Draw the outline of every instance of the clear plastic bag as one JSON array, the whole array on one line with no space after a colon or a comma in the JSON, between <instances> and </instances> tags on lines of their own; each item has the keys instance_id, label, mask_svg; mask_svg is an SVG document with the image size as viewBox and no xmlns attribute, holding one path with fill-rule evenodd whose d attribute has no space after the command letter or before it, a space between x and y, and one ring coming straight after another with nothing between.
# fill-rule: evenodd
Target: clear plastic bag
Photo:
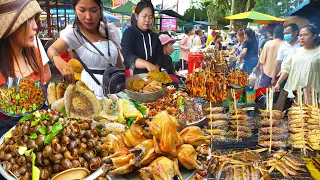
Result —
<instances>
[{"instance_id":1,"label":"clear plastic bag","mask_svg":"<svg viewBox=\"0 0 320 180\"><path fill-rule=\"evenodd\" d=\"M253 72L249 75L248 80L248 85L251 86L257 87L256 86L258 82L258 75L254 72Z\"/></svg>"}]
</instances>

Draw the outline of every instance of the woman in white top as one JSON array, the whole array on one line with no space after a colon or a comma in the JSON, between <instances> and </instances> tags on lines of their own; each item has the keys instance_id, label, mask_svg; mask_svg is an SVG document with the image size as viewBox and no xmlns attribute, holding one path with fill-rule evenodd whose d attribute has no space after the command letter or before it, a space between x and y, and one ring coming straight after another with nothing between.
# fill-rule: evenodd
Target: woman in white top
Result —
<instances>
[{"instance_id":1,"label":"woman in white top","mask_svg":"<svg viewBox=\"0 0 320 180\"><path fill-rule=\"evenodd\" d=\"M318 43L318 35L319 33L317 27L313 25L306 25L300 30L299 39L300 43L302 47L296 49L290 54L287 57L282 64L281 69L282 74L275 87L276 92L280 89L280 85L288 76L288 79L284 88L286 90L296 90L300 88L306 88L304 87L313 88L318 92L320 92L320 48L317 43Z\"/></svg>"},{"instance_id":2,"label":"woman in white top","mask_svg":"<svg viewBox=\"0 0 320 180\"><path fill-rule=\"evenodd\" d=\"M100 82L102 85L102 78L104 70L111 66L115 66L119 68L124 68L119 48L120 50L120 36L117 29L114 25L106 23L103 15L103 4L102 0L74 0L72 5L76 15L75 25L67 26L60 34L60 36L55 43L50 46L48 50L48 55L55 64L61 74L73 81L73 72L71 67L59 55L60 53L69 49L74 49L81 59ZM103 90L90 76L84 69L81 75L81 80L98 96L103 96ZM96 47L93 47L90 43L91 42Z\"/></svg>"},{"instance_id":3,"label":"woman in white top","mask_svg":"<svg viewBox=\"0 0 320 180\"><path fill-rule=\"evenodd\" d=\"M188 53L190 53L190 50L192 46L192 43L191 36L194 35L194 28L191 26L187 26L183 28L185 29L184 30L186 35L183 39L182 38L179 44L180 53L179 57L180 61L180 66L182 70L188 69L187 63L188 61Z\"/></svg>"}]
</instances>

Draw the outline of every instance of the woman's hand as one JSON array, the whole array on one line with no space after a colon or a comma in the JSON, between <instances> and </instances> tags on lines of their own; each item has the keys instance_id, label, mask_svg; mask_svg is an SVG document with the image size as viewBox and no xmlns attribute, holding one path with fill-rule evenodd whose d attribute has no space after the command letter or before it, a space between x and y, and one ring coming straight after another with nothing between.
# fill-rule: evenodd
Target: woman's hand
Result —
<instances>
[{"instance_id":1,"label":"woman's hand","mask_svg":"<svg viewBox=\"0 0 320 180\"><path fill-rule=\"evenodd\" d=\"M275 93L276 92L280 91L280 85L281 84L277 83L274 88Z\"/></svg>"},{"instance_id":2,"label":"woman's hand","mask_svg":"<svg viewBox=\"0 0 320 180\"><path fill-rule=\"evenodd\" d=\"M148 71L157 70L159 70L159 66L157 65L155 65L149 62L147 62L147 66L146 67Z\"/></svg>"},{"instance_id":3,"label":"woman's hand","mask_svg":"<svg viewBox=\"0 0 320 180\"><path fill-rule=\"evenodd\" d=\"M271 85L274 85L272 86L276 85L277 81L276 77L272 77Z\"/></svg>"},{"instance_id":4,"label":"woman's hand","mask_svg":"<svg viewBox=\"0 0 320 180\"><path fill-rule=\"evenodd\" d=\"M257 74L259 68L258 67L254 67L256 68L253 68L252 72L256 73Z\"/></svg>"},{"instance_id":5,"label":"woman's hand","mask_svg":"<svg viewBox=\"0 0 320 180\"><path fill-rule=\"evenodd\" d=\"M236 63L238 65L242 63L243 61L243 60L239 58L241 57L238 57Z\"/></svg>"},{"instance_id":6,"label":"woman's hand","mask_svg":"<svg viewBox=\"0 0 320 180\"><path fill-rule=\"evenodd\" d=\"M65 61L61 58L61 57L58 56L54 57L54 61L55 65L62 75L68 79L73 82L75 81L74 77L74 73L71 66Z\"/></svg>"}]
</instances>

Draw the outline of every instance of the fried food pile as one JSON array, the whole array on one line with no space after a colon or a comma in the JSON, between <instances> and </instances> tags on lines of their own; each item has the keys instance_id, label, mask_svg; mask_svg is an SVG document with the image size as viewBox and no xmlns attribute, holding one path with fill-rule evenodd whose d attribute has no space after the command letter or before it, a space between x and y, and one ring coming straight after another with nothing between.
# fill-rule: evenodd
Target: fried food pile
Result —
<instances>
[{"instance_id":1,"label":"fried food pile","mask_svg":"<svg viewBox=\"0 0 320 180\"><path fill-rule=\"evenodd\" d=\"M214 140L219 141L234 140L238 140L241 138L247 138L251 136L252 134L253 124L250 117L246 115L246 111L241 109L237 109L237 111L233 110L229 111L227 114L223 113L224 109L223 107L213 107L212 106L210 114L206 116L209 120L209 125L207 129L205 129L206 132L211 135ZM210 107L204 110L206 111L210 111Z\"/></svg>"},{"instance_id":2,"label":"fried food pile","mask_svg":"<svg viewBox=\"0 0 320 180\"><path fill-rule=\"evenodd\" d=\"M171 83L172 81L172 80L169 75L163 72L157 71L158 70L154 70L147 73L146 78L147 76L147 81L146 81L141 78L136 78L128 82L128 85L131 90L138 92L146 93L151 92L155 92L160 90L163 89L163 84Z\"/></svg>"},{"instance_id":3,"label":"fried food pile","mask_svg":"<svg viewBox=\"0 0 320 180\"><path fill-rule=\"evenodd\" d=\"M224 179L228 180L239 179L249 179L256 180L263 179L267 180L271 178L270 174L275 170L279 171L284 177L289 179L293 176L296 177L301 176L298 171L306 172L305 166L306 164L302 159L294 155L287 151L281 150L275 152L268 157L264 156L266 154L262 153L268 149L266 148L263 149L251 150L238 151L240 152L233 151L226 154L221 154L218 152L211 152L212 155L208 162L207 169L201 172L204 172L208 174L208 179L220 179L224 171L225 175ZM196 176L200 174L198 170Z\"/></svg>"},{"instance_id":4,"label":"fried food pile","mask_svg":"<svg viewBox=\"0 0 320 180\"><path fill-rule=\"evenodd\" d=\"M206 100L214 103L217 102L221 102L226 100L227 92L227 88L228 84L235 84L241 86L246 86L248 83L248 74L242 71L238 71L230 70L224 57L222 52L215 50L214 55L215 56L206 54L203 62L201 68L195 70L192 74L188 74L187 79L185 83L187 87L186 90L192 97L200 97Z\"/></svg>"},{"instance_id":5,"label":"fried food pile","mask_svg":"<svg viewBox=\"0 0 320 180\"><path fill-rule=\"evenodd\" d=\"M280 148L284 148L287 146L287 142L289 135L289 134L287 126L287 121L285 121L282 117L282 112L277 110L273 110L272 113L272 126L271 123L271 116L270 111L266 110L260 110L261 114L260 113L261 120L260 118L259 123L261 126L258 133L258 144L264 147L268 147L270 146L270 142L271 134L272 132L272 138L271 147L277 148L282 147Z\"/></svg>"},{"instance_id":6,"label":"fried food pile","mask_svg":"<svg viewBox=\"0 0 320 180\"><path fill-rule=\"evenodd\" d=\"M320 150L320 110L317 108L307 105L303 105L301 109L299 105L294 104L291 108L288 109L290 110L288 114L289 118L289 123L290 139L292 142L292 147L300 149L311 148L314 150Z\"/></svg>"},{"instance_id":7,"label":"fried food pile","mask_svg":"<svg viewBox=\"0 0 320 180\"><path fill-rule=\"evenodd\" d=\"M237 139L242 138L247 138L251 136L252 134L253 125L251 119L247 114L246 116L246 111L241 109L236 109L238 110L233 110L229 112L231 126L230 127L229 134L235 138Z\"/></svg>"},{"instance_id":8,"label":"fried food pile","mask_svg":"<svg viewBox=\"0 0 320 180\"><path fill-rule=\"evenodd\" d=\"M283 150L279 150L279 151L274 152L270 158L269 158L266 166L273 168L271 167L273 167L277 170L286 178L290 179L292 177L290 176L298 177L296 176L301 176L299 172L297 171L301 171L306 172L306 169L304 168L306 164L302 159L293 155L289 152L287 152Z\"/></svg>"},{"instance_id":9,"label":"fried food pile","mask_svg":"<svg viewBox=\"0 0 320 180\"><path fill-rule=\"evenodd\" d=\"M203 113L201 109L199 104L192 98L189 97L187 93L180 91L167 91L166 94L155 102L150 103L146 104L149 109L149 116L154 116L160 112L165 110L171 115L184 122L188 124L195 122L199 120L203 117Z\"/></svg>"},{"instance_id":10,"label":"fried food pile","mask_svg":"<svg viewBox=\"0 0 320 180\"><path fill-rule=\"evenodd\" d=\"M221 102L225 100L226 100L227 92L227 86L228 82L227 79L222 72L216 72L210 71L207 69L203 70L198 71L200 72L195 72L193 75L189 74L186 81L185 82L187 86L186 90L190 96L195 97L200 97L211 102Z\"/></svg>"},{"instance_id":11,"label":"fried food pile","mask_svg":"<svg viewBox=\"0 0 320 180\"><path fill-rule=\"evenodd\" d=\"M228 74L228 80L230 84L234 84L240 86L247 86L248 84L248 79L249 77L247 73L243 71L234 70L230 70L230 72Z\"/></svg>"},{"instance_id":12,"label":"fried food pile","mask_svg":"<svg viewBox=\"0 0 320 180\"><path fill-rule=\"evenodd\" d=\"M146 76L148 79L160 82L164 84L171 83L172 83L172 79L170 77L167 73L161 72L157 70L153 70L149 72L148 72Z\"/></svg>"},{"instance_id":13,"label":"fried food pile","mask_svg":"<svg viewBox=\"0 0 320 180\"><path fill-rule=\"evenodd\" d=\"M107 164L108 174L126 174L135 169L139 169L140 175L143 179L171 179L175 176L178 176L182 179L179 168L178 162L188 169L195 169L204 170L204 166L197 160L199 154L196 150L200 145L204 143L208 144L210 137L205 135L204 134L199 127L191 126L184 129L179 133L177 129L179 125L176 119L168 114L167 112L163 111L158 114L150 121L142 122L134 121L130 128L123 133L108 134L106 142L102 146L103 149L107 149L113 154L103 159L103 161Z\"/></svg>"},{"instance_id":14,"label":"fried food pile","mask_svg":"<svg viewBox=\"0 0 320 180\"><path fill-rule=\"evenodd\" d=\"M67 83L62 82L56 83L58 84L51 82L50 82L47 89L48 98L47 96L48 104L50 105L57 100L58 100L64 97L65 90L67 89L68 85Z\"/></svg>"},{"instance_id":15,"label":"fried food pile","mask_svg":"<svg viewBox=\"0 0 320 180\"><path fill-rule=\"evenodd\" d=\"M210 110L210 106L209 108L207 108L204 110L210 113L207 117L209 120L208 125L209 123L208 129L204 130L213 137L211 138L215 140L218 141L222 141L226 140L226 138L229 128L229 124L228 117L227 115L222 112L224 112L224 108L222 107L212 107Z\"/></svg>"}]
</instances>

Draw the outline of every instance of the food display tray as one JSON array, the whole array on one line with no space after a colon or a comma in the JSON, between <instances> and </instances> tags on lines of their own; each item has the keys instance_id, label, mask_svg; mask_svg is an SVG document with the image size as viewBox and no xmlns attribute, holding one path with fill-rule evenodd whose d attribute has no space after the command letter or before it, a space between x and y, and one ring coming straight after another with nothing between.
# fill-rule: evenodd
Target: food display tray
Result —
<instances>
[{"instance_id":1,"label":"food display tray","mask_svg":"<svg viewBox=\"0 0 320 180\"><path fill-rule=\"evenodd\" d=\"M108 179L111 180L142 180L142 178L140 176L138 171L134 171L130 173L125 175L119 176L121 175L107 175ZM180 171L182 176L184 180L188 180L192 178L195 173L195 170L188 170L184 168L180 168Z\"/></svg>"}]
</instances>

